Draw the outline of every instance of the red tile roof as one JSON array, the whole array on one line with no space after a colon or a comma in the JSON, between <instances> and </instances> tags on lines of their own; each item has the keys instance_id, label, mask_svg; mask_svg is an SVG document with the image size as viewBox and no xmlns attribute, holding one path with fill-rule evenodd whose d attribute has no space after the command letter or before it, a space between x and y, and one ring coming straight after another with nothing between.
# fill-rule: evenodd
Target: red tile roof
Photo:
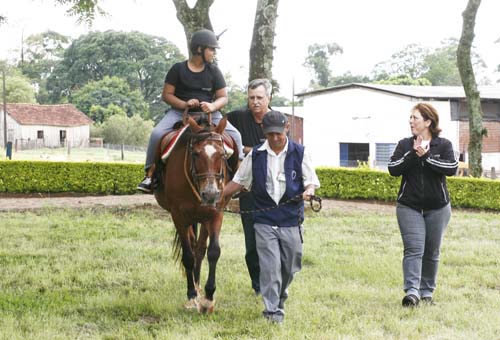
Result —
<instances>
[{"instance_id":1,"label":"red tile roof","mask_svg":"<svg viewBox=\"0 0 500 340\"><path fill-rule=\"evenodd\" d=\"M60 126L68 126L72 127L92 124L92 120L72 104L49 105L27 104L7 104L7 113L17 122L22 125L37 125Z\"/></svg>"}]
</instances>

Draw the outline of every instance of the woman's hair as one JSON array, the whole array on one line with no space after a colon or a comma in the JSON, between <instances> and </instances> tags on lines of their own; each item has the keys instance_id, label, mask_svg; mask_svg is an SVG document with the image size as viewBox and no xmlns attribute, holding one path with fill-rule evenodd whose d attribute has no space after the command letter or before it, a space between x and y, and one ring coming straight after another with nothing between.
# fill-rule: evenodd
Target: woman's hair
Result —
<instances>
[{"instance_id":1,"label":"woman's hair","mask_svg":"<svg viewBox=\"0 0 500 340\"><path fill-rule=\"evenodd\" d=\"M417 110L425 121L430 120L431 122L429 129L431 133L432 136L435 137L439 136L441 130L439 127L439 116L437 111L431 104L427 103L419 103L413 107L412 111Z\"/></svg>"},{"instance_id":2,"label":"woman's hair","mask_svg":"<svg viewBox=\"0 0 500 340\"><path fill-rule=\"evenodd\" d=\"M272 92L272 86L271 82L267 79L263 78L259 79L255 79L251 81L250 82L247 87L247 90L254 89L260 86L262 86L265 88L265 92L268 98L271 98Z\"/></svg>"}]
</instances>

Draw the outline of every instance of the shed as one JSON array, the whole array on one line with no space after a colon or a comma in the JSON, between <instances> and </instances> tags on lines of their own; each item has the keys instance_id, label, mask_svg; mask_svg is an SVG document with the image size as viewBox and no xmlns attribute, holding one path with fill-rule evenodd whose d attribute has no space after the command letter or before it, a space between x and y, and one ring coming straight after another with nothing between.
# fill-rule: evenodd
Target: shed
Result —
<instances>
[{"instance_id":1,"label":"shed","mask_svg":"<svg viewBox=\"0 0 500 340\"><path fill-rule=\"evenodd\" d=\"M92 120L72 104L50 105L26 104L7 104L7 140L19 147L58 147L70 145L73 146L87 146L89 142L90 128ZM0 146L4 144L3 106L0 115L1 128L1 135Z\"/></svg>"}]
</instances>

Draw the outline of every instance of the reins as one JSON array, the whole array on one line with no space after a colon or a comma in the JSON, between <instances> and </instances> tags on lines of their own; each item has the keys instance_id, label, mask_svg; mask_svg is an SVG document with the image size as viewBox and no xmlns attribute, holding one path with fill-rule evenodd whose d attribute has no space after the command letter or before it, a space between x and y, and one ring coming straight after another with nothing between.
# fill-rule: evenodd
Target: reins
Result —
<instances>
[{"instance_id":1,"label":"reins","mask_svg":"<svg viewBox=\"0 0 500 340\"><path fill-rule=\"evenodd\" d=\"M243 215L244 214L250 214L258 212L264 212L279 208L279 207L287 204L292 202L296 202L300 200L303 200L302 195L303 194L299 194L273 207L264 208L251 210L247 210L235 212L227 209L222 210L226 212ZM318 212L322 209L322 201L321 197L314 195L312 195L310 200L310 204L311 210L317 213ZM317 204L313 203L317 201Z\"/></svg>"},{"instance_id":2,"label":"reins","mask_svg":"<svg viewBox=\"0 0 500 340\"><path fill-rule=\"evenodd\" d=\"M224 146L224 143L222 135L211 131L202 131L202 134L193 134L190 136L188 144L185 151L184 164L184 175L193 193L199 202L203 202L199 192L199 180L207 178L213 178L219 181L223 180L227 175L227 169L224 165L228 166L226 155L221 160L222 163L220 172L208 172L198 173L195 164L193 150L193 145L200 141L207 140L217 142ZM187 124L188 109L186 108L183 113L183 124ZM211 125L211 113L208 113L208 124ZM188 161L190 158L190 166L188 166ZM190 169L190 173L188 172L188 168ZM188 156L191 155L191 158Z\"/></svg>"}]
</instances>

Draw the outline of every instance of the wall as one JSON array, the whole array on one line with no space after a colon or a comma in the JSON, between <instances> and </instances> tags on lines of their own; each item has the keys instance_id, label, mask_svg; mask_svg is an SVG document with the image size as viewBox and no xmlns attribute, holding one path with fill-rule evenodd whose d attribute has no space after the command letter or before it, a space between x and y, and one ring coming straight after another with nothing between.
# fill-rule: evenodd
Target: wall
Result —
<instances>
[{"instance_id":1,"label":"wall","mask_svg":"<svg viewBox=\"0 0 500 340\"><path fill-rule=\"evenodd\" d=\"M500 122L488 121L483 121L483 127L487 129L487 133L488 135L483 138L483 143L482 166L484 170L489 170L493 167L498 170L500 167ZM468 149L469 137L469 126L468 122L460 121L459 126L460 141L459 150L463 153Z\"/></svg>"},{"instance_id":2,"label":"wall","mask_svg":"<svg viewBox=\"0 0 500 340\"><path fill-rule=\"evenodd\" d=\"M37 131L41 130L44 131L43 145L47 147L61 147L60 138L60 130L66 130L66 142L70 142L72 146L84 146L88 145L89 135L89 126L72 127L56 126L25 125L27 126L21 126L20 133L16 135L16 138L26 140L37 140Z\"/></svg>"},{"instance_id":3,"label":"wall","mask_svg":"<svg viewBox=\"0 0 500 340\"><path fill-rule=\"evenodd\" d=\"M411 108L420 101L412 98L364 88L349 88L305 97L304 101L304 145L313 149L313 161L316 166L339 166L340 161L339 143L369 143L370 153L370 166L374 166L376 143L397 143L400 139L410 136L409 119ZM450 105L448 101L432 102L440 114L440 125L443 130L442 136L448 138L455 146L458 140L456 123L451 122L450 113Z\"/></svg>"}]
</instances>

